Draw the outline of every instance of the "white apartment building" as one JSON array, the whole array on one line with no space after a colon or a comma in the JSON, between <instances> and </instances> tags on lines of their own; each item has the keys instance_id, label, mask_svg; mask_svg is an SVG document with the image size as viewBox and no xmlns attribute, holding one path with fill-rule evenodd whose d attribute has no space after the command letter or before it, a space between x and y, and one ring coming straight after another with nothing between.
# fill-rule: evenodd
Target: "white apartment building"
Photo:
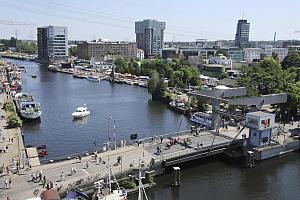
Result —
<instances>
[{"instance_id":1,"label":"white apartment building","mask_svg":"<svg viewBox=\"0 0 300 200\"><path fill-rule=\"evenodd\" d=\"M278 56L279 61L282 61L288 54L288 49L286 48L274 48L270 45L268 45L264 48L245 48L244 51L244 57L245 61L250 63L251 62L255 59L261 59L261 55L264 54L267 56L272 56L272 53L276 53Z\"/></svg>"},{"instance_id":2,"label":"white apartment building","mask_svg":"<svg viewBox=\"0 0 300 200\"><path fill-rule=\"evenodd\" d=\"M137 49L137 58L141 59L139 60L144 60L144 50L140 49Z\"/></svg>"}]
</instances>

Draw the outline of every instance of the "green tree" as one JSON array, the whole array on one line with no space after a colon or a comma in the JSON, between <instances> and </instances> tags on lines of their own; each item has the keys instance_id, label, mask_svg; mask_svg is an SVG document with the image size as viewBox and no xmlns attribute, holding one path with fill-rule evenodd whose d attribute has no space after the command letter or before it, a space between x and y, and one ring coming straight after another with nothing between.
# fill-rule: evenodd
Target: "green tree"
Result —
<instances>
[{"instance_id":1,"label":"green tree","mask_svg":"<svg viewBox=\"0 0 300 200\"><path fill-rule=\"evenodd\" d=\"M285 57L281 64L284 70L285 69L292 67L300 67L300 53L299 53L295 51L291 51L287 54L289 55Z\"/></svg>"}]
</instances>

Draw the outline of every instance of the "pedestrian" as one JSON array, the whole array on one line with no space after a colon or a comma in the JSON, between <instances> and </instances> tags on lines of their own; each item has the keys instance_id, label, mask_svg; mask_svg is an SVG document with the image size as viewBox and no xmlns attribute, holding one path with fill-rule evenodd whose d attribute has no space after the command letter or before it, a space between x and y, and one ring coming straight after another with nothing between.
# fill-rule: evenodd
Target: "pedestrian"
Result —
<instances>
[{"instance_id":1,"label":"pedestrian","mask_svg":"<svg viewBox=\"0 0 300 200\"><path fill-rule=\"evenodd\" d=\"M89 162L87 160L86 164L86 168L90 167L89 166Z\"/></svg>"},{"instance_id":2,"label":"pedestrian","mask_svg":"<svg viewBox=\"0 0 300 200\"><path fill-rule=\"evenodd\" d=\"M8 183L8 188L11 188L11 184L12 182L10 177Z\"/></svg>"},{"instance_id":3,"label":"pedestrian","mask_svg":"<svg viewBox=\"0 0 300 200\"><path fill-rule=\"evenodd\" d=\"M7 165L6 168L7 174L9 174L9 167Z\"/></svg>"},{"instance_id":4,"label":"pedestrian","mask_svg":"<svg viewBox=\"0 0 300 200\"><path fill-rule=\"evenodd\" d=\"M42 174L43 173L39 172L38 177L39 177L39 181L42 181Z\"/></svg>"},{"instance_id":5,"label":"pedestrian","mask_svg":"<svg viewBox=\"0 0 300 200\"><path fill-rule=\"evenodd\" d=\"M8 183L7 179L4 180L4 184L3 188L6 189L7 189L7 185Z\"/></svg>"},{"instance_id":6,"label":"pedestrian","mask_svg":"<svg viewBox=\"0 0 300 200\"><path fill-rule=\"evenodd\" d=\"M73 169L74 175L76 172L76 167L74 165Z\"/></svg>"},{"instance_id":7,"label":"pedestrian","mask_svg":"<svg viewBox=\"0 0 300 200\"><path fill-rule=\"evenodd\" d=\"M163 137L160 137L160 141L162 141L160 143L164 142L163 141Z\"/></svg>"},{"instance_id":8,"label":"pedestrian","mask_svg":"<svg viewBox=\"0 0 300 200\"><path fill-rule=\"evenodd\" d=\"M31 176L31 180L33 183L35 179L34 174L32 171Z\"/></svg>"},{"instance_id":9,"label":"pedestrian","mask_svg":"<svg viewBox=\"0 0 300 200\"><path fill-rule=\"evenodd\" d=\"M62 171L61 173L61 181L65 180L64 179L64 175Z\"/></svg>"},{"instance_id":10,"label":"pedestrian","mask_svg":"<svg viewBox=\"0 0 300 200\"><path fill-rule=\"evenodd\" d=\"M43 183L43 188L45 188L46 184L46 180L44 180Z\"/></svg>"},{"instance_id":11,"label":"pedestrian","mask_svg":"<svg viewBox=\"0 0 300 200\"><path fill-rule=\"evenodd\" d=\"M11 142L13 143L14 139L15 138L11 138Z\"/></svg>"},{"instance_id":12,"label":"pedestrian","mask_svg":"<svg viewBox=\"0 0 300 200\"><path fill-rule=\"evenodd\" d=\"M81 163L81 156L79 154L78 158L80 163Z\"/></svg>"},{"instance_id":13,"label":"pedestrian","mask_svg":"<svg viewBox=\"0 0 300 200\"><path fill-rule=\"evenodd\" d=\"M49 182L48 184L47 182L46 189L47 190L51 189L50 188Z\"/></svg>"},{"instance_id":14,"label":"pedestrian","mask_svg":"<svg viewBox=\"0 0 300 200\"><path fill-rule=\"evenodd\" d=\"M50 181L50 189L53 189L53 182Z\"/></svg>"}]
</instances>

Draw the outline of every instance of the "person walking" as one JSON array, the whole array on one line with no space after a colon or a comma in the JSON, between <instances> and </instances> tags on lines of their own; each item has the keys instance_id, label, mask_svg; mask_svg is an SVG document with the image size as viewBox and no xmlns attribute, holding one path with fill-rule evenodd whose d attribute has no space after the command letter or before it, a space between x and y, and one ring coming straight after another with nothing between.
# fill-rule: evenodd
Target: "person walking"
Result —
<instances>
[{"instance_id":1,"label":"person walking","mask_svg":"<svg viewBox=\"0 0 300 200\"><path fill-rule=\"evenodd\" d=\"M8 188L11 188L11 182L12 184L11 178L9 178L8 183Z\"/></svg>"},{"instance_id":2,"label":"person walking","mask_svg":"<svg viewBox=\"0 0 300 200\"><path fill-rule=\"evenodd\" d=\"M61 182L64 181L64 174L65 173L61 172Z\"/></svg>"},{"instance_id":3,"label":"person walking","mask_svg":"<svg viewBox=\"0 0 300 200\"><path fill-rule=\"evenodd\" d=\"M86 168L90 167L89 166L89 162L87 160L86 164Z\"/></svg>"},{"instance_id":4,"label":"person walking","mask_svg":"<svg viewBox=\"0 0 300 200\"><path fill-rule=\"evenodd\" d=\"M50 181L50 189L53 189L53 182Z\"/></svg>"},{"instance_id":5,"label":"person walking","mask_svg":"<svg viewBox=\"0 0 300 200\"><path fill-rule=\"evenodd\" d=\"M4 181L3 189L7 189L7 186L8 182L6 178Z\"/></svg>"}]
</instances>

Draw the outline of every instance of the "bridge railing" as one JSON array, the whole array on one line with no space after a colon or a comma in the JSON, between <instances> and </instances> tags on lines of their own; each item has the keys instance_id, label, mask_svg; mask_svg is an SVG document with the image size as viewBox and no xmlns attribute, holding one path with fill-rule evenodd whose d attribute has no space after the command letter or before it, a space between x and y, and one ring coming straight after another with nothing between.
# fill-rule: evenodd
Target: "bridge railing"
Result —
<instances>
[{"instance_id":1,"label":"bridge railing","mask_svg":"<svg viewBox=\"0 0 300 200\"><path fill-rule=\"evenodd\" d=\"M160 161L168 160L181 157L184 156L195 153L205 153L205 152L209 153L210 150L212 150L225 147L231 142L229 141L225 141L227 142L217 142L212 145L214 146L209 145L209 144L202 147L190 147L187 149L171 153L166 154L162 154L160 157Z\"/></svg>"}]
</instances>

